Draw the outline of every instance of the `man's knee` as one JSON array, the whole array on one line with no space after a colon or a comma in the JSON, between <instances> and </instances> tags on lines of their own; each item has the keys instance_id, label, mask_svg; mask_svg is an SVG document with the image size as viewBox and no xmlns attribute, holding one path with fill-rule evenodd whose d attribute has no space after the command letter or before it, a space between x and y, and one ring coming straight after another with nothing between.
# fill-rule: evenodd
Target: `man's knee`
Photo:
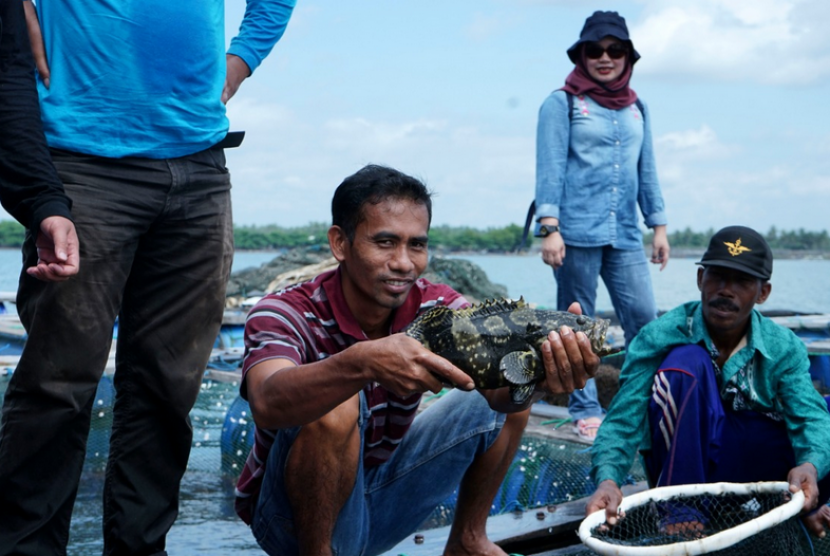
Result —
<instances>
[{"instance_id":1,"label":"man's knee","mask_svg":"<svg viewBox=\"0 0 830 556\"><path fill-rule=\"evenodd\" d=\"M710 354L701 346L694 344L689 344L675 347L670 351L661 364L657 373L662 373L668 371L678 371L687 376L699 379L713 372L713 366Z\"/></svg>"},{"instance_id":2,"label":"man's knee","mask_svg":"<svg viewBox=\"0 0 830 556\"><path fill-rule=\"evenodd\" d=\"M360 440L359 420L360 410L359 396L356 395L315 421L302 426L292 446L291 455L300 451L304 452L308 450L321 451L335 451L343 453L348 446Z\"/></svg>"},{"instance_id":3,"label":"man's knee","mask_svg":"<svg viewBox=\"0 0 830 556\"><path fill-rule=\"evenodd\" d=\"M506 431L522 434L527 425L530 414L530 408L520 412L507 414L505 418L505 422L503 428Z\"/></svg>"},{"instance_id":4,"label":"man's knee","mask_svg":"<svg viewBox=\"0 0 830 556\"><path fill-rule=\"evenodd\" d=\"M287 495L295 513L308 510L307 502L311 500L324 501L340 508L354 488L357 474L360 468L361 448L361 431L358 420L360 408L359 397L355 396L317 420L301 427L288 451L285 467L285 484Z\"/></svg>"},{"instance_id":5,"label":"man's knee","mask_svg":"<svg viewBox=\"0 0 830 556\"><path fill-rule=\"evenodd\" d=\"M670 410L675 416L687 392L695 391L709 399L713 396L717 396L717 388L714 376L714 367L710 356L704 348L694 344L680 346L673 348L663 361L655 374L649 406L653 420Z\"/></svg>"},{"instance_id":6,"label":"man's knee","mask_svg":"<svg viewBox=\"0 0 830 556\"><path fill-rule=\"evenodd\" d=\"M504 416L504 423L496 437L489 446L488 450L495 447L498 450L506 450L512 454L518 446L519 442L523 435L529 419L530 413L530 408L520 412L507 414Z\"/></svg>"}]
</instances>

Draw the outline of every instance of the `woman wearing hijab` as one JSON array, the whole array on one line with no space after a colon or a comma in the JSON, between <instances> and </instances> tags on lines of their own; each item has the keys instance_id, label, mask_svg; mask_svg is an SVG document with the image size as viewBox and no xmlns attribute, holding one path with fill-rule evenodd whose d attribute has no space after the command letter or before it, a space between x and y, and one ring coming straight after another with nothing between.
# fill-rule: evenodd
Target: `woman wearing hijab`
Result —
<instances>
[{"instance_id":1,"label":"woman wearing hijab","mask_svg":"<svg viewBox=\"0 0 830 556\"><path fill-rule=\"evenodd\" d=\"M634 65L640 57L630 40L625 20L615 12L597 11L586 20L579 40L566 51L575 68L566 78L564 87L551 93L540 109L537 134L536 235L542 238L542 259L552 267L557 284L557 307L563 311L574 301L580 302L584 314L594 316L598 277L602 277L624 331L626 346L643 325L656 318L656 307L639 224L638 205L646 225L654 231L651 262L666 267L669 256L664 205L656 174L648 111L629 84ZM593 442L604 412L597 399L596 385L591 379L584 390L572 393L569 409L580 437Z\"/></svg>"}]
</instances>

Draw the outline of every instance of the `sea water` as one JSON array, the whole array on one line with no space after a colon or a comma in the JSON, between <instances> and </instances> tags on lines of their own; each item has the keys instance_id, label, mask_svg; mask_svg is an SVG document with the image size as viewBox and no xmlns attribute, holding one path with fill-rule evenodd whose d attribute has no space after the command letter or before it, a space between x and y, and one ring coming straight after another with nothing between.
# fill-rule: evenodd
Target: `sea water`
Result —
<instances>
[{"instance_id":1,"label":"sea water","mask_svg":"<svg viewBox=\"0 0 830 556\"><path fill-rule=\"evenodd\" d=\"M189 467L182 482L179 517L168 537L168 549L171 554L189 554L254 556L262 554L248 528L233 513L233 477L220 472L219 438L228 407L237 396L238 384L206 381L193 412L194 444ZM830 260L780 260L775 262L772 294L764 309L830 313ZM522 297L541 306L555 307L556 288L550 267L544 265L538 255L458 255L479 265L493 282L505 285L511 297ZM85 467L74 511L68 553L79 556L101 554L101 502L103 474L92 455ZM698 298L695 259L673 258L662 273L656 265L651 265L651 276L658 309L667 310L683 302ZM19 250L0 248L0 292L12 292L16 289L20 266ZM264 263L276 256L275 252L239 252L234 259L234 271ZM610 311L612 307L606 290L600 285L597 301L597 311ZM0 395L5 389L5 379L0 379Z\"/></svg>"},{"instance_id":2,"label":"sea water","mask_svg":"<svg viewBox=\"0 0 830 556\"><path fill-rule=\"evenodd\" d=\"M784 259L775 261L770 297L762 310L786 310L807 313L830 313L830 260ZM526 301L547 307L556 307L556 287L551 268L543 263L538 254L506 255L464 254L449 257L466 259L480 266L492 282L506 285L510 297L524 297ZM651 279L658 310L666 311L684 302L698 299L696 258L673 258L662 272L657 265L650 265ZM21 262L20 251L15 249L0 249L0 292L12 292L16 291ZM274 251L237 252L233 264L233 271L258 266L278 256ZM607 290L600 280L596 305L597 311L609 311L613 309Z\"/></svg>"}]
</instances>

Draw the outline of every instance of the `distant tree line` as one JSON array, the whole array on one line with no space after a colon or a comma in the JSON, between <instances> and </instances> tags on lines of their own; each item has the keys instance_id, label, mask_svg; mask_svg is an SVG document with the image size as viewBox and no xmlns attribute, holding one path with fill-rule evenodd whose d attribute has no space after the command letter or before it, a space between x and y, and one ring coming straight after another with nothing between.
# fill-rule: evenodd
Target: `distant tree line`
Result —
<instances>
[{"instance_id":1,"label":"distant tree line","mask_svg":"<svg viewBox=\"0 0 830 556\"><path fill-rule=\"evenodd\" d=\"M10 220L0 221L0 247L20 247L23 243L25 235L25 228L16 221Z\"/></svg>"},{"instance_id":2,"label":"distant tree line","mask_svg":"<svg viewBox=\"0 0 830 556\"><path fill-rule=\"evenodd\" d=\"M468 227L435 226L430 229L430 247L444 251L469 251L502 252L512 251L518 247L521 241L523 228L514 224L499 228L489 228L484 231Z\"/></svg>"},{"instance_id":3,"label":"distant tree line","mask_svg":"<svg viewBox=\"0 0 830 556\"><path fill-rule=\"evenodd\" d=\"M235 248L243 250L261 250L290 248L307 246L328 245L327 232L330 224L315 222L304 226L289 228L274 225L262 226L234 226L234 236Z\"/></svg>"},{"instance_id":4,"label":"distant tree line","mask_svg":"<svg viewBox=\"0 0 830 556\"><path fill-rule=\"evenodd\" d=\"M513 224L504 227L481 230L473 228L443 225L432 227L430 231L430 246L436 250L448 252L470 251L485 252L509 252L517 249L520 244L523 230L521 226ZM233 229L236 248L242 250L266 250L321 245L327 245L328 223L318 222L297 227L265 226L237 226ZM830 236L827 231L816 232L803 230L780 231L774 226L764 235L773 249L816 251L830 251ZM699 232L687 229L669 232L669 240L672 248L705 248L715 229ZM26 231L17 221L5 220L0 222L0 247L21 247ZM650 244L652 236L651 232L644 234L644 244ZM528 243L537 242L531 238Z\"/></svg>"},{"instance_id":5,"label":"distant tree line","mask_svg":"<svg viewBox=\"0 0 830 556\"><path fill-rule=\"evenodd\" d=\"M471 251L504 252L513 250L521 240L522 228L514 224L503 228L491 228L483 231L468 227L454 227L443 225L432 227L430 231L430 246L443 251ZM248 250L276 249L305 246L326 245L329 225L324 223L315 223L295 228L286 228L275 226L253 226L235 227L234 236L236 248Z\"/></svg>"},{"instance_id":6,"label":"distant tree line","mask_svg":"<svg viewBox=\"0 0 830 556\"><path fill-rule=\"evenodd\" d=\"M790 231L780 231L773 225L764 236L772 249L779 250L830 251L830 236L827 231L813 232L802 229ZM703 248L707 247L709 240L716 230L710 229L704 232L695 232L688 227L683 230L671 232L668 234L671 247L688 248ZM650 232L644 235L644 244L650 244L653 234Z\"/></svg>"}]
</instances>

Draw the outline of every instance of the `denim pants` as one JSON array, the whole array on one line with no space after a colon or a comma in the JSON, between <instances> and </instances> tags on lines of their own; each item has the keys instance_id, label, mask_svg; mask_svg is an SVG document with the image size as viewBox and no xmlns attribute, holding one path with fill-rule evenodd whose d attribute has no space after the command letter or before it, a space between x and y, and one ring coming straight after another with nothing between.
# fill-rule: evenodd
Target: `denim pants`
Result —
<instances>
[{"instance_id":1,"label":"denim pants","mask_svg":"<svg viewBox=\"0 0 830 556\"><path fill-rule=\"evenodd\" d=\"M211 149L182 158L163 160L136 158L111 159L56 150L53 159L73 205L72 212L80 242L80 271L66 282L44 283L21 273L17 309L29 336L5 395L0 432L0 554L65 555L70 519L81 473L96 387L105 368L112 341L114 320L119 316L112 429L103 498L104 554L164 554L165 538L177 515L179 483L188 463L192 434L189 416L223 317L225 289L233 256L230 180L222 149ZM34 238L27 237L23 248L24 268L37 261Z\"/></svg>"},{"instance_id":2,"label":"denim pants","mask_svg":"<svg viewBox=\"0 0 830 556\"><path fill-rule=\"evenodd\" d=\"M650 484L656 486L722 482L786 481L788 473L797 463L785 422L774 420L755 411L734 411L722 403L711 357L704 348L697 345L685 345L673 349L660 366L655 378L654 394L649 402L648 414L652 440L650 451L643 453ZM819 500L823 505L830 496L830 475L819 481Z\"/></svg>"},{"instance_id":3,"label":"denim pants","mask_svg":"<svg viewBox=\"0 0 830 556\"><path fill-rule=\"evenodd\" d=\"M657 312L653 294L648 263L643 249L623 250L607 246L586 248L567 245L563 266L554 270L557 286L557 310L564 311L575 301L579 302L585 315L594 316L599 276L601 277L609 293L616 314L624 331L626 347L645 324L656 318ZM569 398L569 412L574 420L602 416L604 412L599 403L594 379L590 379L582 391L576 390Z\"/></svg>"},{"instance_id":4,"label":"denim pants","mask_svg":"<svg viewBox=\"0 0 830 556\"><path fill-rule=\"evenodd\" d=\"M491 446L501 431L506 416L492 410L483 396L478 393L452 390L417 416L412 426L387 462L367 469L359 462L354 490L338 516L332 540L333 554L341 556L366 556L379 554L390 549L416 530L425 521L438 505L451 495L474 460ZM292 512L284 485L284 472L291 445L299 432L298 428L279 430L267 461L265 475L253 519L252 530L261 547L271 556L297 556L298 550L294 533ZM360 397L361 414L359 425L362 434L370 415L362 391ZM361 454L363 438L361 433Z\"/></svg>"}]
</instances>

